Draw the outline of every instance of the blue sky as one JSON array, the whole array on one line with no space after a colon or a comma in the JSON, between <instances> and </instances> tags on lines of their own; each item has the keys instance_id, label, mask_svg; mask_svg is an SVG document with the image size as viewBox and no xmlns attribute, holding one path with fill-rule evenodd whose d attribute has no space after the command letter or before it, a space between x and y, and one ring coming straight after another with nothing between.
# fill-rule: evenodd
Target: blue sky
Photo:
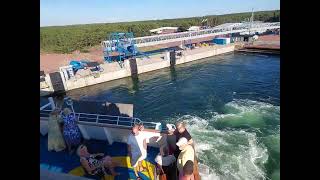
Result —
<instances>
[{"instance_id":1,"label":"blue sky","mask_svg":"<svg viewBox=\"0 0 320 180\"><path fill-rule=\"evenodd\" d=\"M40 0L40 26L66 25L73 24L85 24L110 22L133 21L142 20L165 19L174 18L224 14L251 11L252 7L254 11L269 10L275 10L280 9L280 0Z\"/></svg>"}]
</instances>

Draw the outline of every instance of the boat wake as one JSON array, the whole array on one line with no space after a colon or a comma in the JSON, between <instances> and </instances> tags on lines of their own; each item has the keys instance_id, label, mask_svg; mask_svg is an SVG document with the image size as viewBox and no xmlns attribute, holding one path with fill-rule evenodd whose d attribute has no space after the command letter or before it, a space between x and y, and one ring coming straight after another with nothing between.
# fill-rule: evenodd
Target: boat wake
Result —
<instances>
[{"instance_id":1,"label":"boat wake","mask_svg":"<svg viewBox=\"0 0 320 180\"><path fill-rule=\"evenodd\" d=\"M256 132L248 131L247 129L237 128L246 125L256 129L260 129L270 124L271 118L273 123L279 120L279 107L266 103L248 100L234 100L226 104L222 113L213 112L210 118L203 119L195 115L186 115L175 118L174 122L180 120L186 121L188 125L187 129L191 134L195 142L196 153L197 153L200 164L199 168L201 173L201 177L205 179L269 179L267 176L265 166L269 157L268 147L261 141ZM278 145L275 141L280 139L273 138L272 141L268 141L267 145L271 145L273 150L277 149ZM223 123L224 128L220 128ZM216 126L220 126L219 130ZM277 144L270 144L274 142Z\"/></svg>"}]
</instances>

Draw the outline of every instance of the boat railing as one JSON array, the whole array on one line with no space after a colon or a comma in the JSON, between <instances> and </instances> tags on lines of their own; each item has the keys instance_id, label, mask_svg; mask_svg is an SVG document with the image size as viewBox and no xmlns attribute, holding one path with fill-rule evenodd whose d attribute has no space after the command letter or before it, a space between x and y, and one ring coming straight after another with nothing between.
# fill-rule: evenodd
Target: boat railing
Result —
<instances>
[{"instance_id":1,"label":"boat railing","mask_svg":"<svg viewBox=\"0 0 320 180\"><path fill-rule=\"evenodd\" d=\"M138 118L131 117L117 116L100 114L86 113L77 113L75 112L76 119L78 123L83 123L85 124L99 126L110 125L118 127L131 127L135 124L143 124L145 128L150 129L159 130L160 128L161 123L159 122L146 122L142 121ZM44 109L40 110L40 119L48 119L49 115L52 110L51 110Z\"/></svg>"}]
</instances>

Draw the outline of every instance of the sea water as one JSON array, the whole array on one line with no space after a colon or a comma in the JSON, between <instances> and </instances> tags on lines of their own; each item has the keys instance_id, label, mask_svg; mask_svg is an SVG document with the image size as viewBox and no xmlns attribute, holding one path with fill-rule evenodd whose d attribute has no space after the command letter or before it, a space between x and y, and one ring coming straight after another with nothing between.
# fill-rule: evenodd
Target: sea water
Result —
<instances>
[{"instance_id":1,"label":"sea water","mask_svg":"<svg viewBox=\"0 0 320 180\"><path fill-rule=\"evenodd\" d=\"M68 95L75 99L105 101L134 104L134 116L146 121L173 123L180 120L188 122L187 128L195 142L197 154L204 179L280 179L280 57L276 55L248 54L240 53L228 53L230 54L216 56L177 66L139 75L137 78L126 78L72 91Z\"/></svg>"}]
</instances>

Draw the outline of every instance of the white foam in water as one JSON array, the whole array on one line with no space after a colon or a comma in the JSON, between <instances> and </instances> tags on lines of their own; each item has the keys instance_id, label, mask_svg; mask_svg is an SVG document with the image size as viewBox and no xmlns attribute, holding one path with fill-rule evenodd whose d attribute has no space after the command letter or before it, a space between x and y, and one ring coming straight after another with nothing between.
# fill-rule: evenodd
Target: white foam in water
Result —
<instances>
[{"instance_id":1,"label":"white foam in water","mask_svg":"<svg viewBox=\"0 0 320 180\"><path fill-rule=\"evenodd\" d=\"M188 127L191 127L195 129L198 128L198 129L203 128L205 129L208 125L208 121L205 120L200 118L189 115L184 115L186 116L183 116L177 119L177 121L183 120L183 121L187 122Z\"/></svg>"},{"instance_id":2,"label":"white foam in water","mask_svg":"<svg viewBox=\"0 0 320 180\"><path fill-rule=\"evenodd\" d=\"M259 112L267 109L276 108L276 109L280 108L279 106L275 106L271 104L263 102L261 102L245 99L236 99L230 102L225 105L227 107L232 107L238 110L240 110L240 112L244 112L259 111Z\"/></svg>"},{"instance_id":3,"label":"white foam in water","mask_svg":"<svg viewBox=\"0 0 320 180\"><path fill-rule=\"evenodd\" d=\"M224 109L225 113L220 113L222 114L217 113L212 117L213 121L223 123L227 126L234 127L240 127L244 125L256 128L261 128L265 126L266 124L266 120L267 120L271 118L275 120L280 120L280 108L279 106L275 106L271 104L263 102L254 101L246 99L242 100L236 99L231 102L225 104Z\"/></svg>"},{"instance_id":4,"label":"white foam in water","mask_svg":"<svg viewBox=\"0 0 320 180\"><path fill-rule=\"evenodd\" d=\"M203 151L212 149L212 145L200 143L197 143L197 147L196 147L198 151Z\"/></svg>"},{"instance_id":5,"label":"white foam in water","mask_svg":"<svg viewBox=\"0 0 320 180\"><path fill-rule=\"evenodd\" d=\"M247 100L235 100L225 105L235 108L239 112L234 114L224 114L224 115L213 113L213 117L208 119L203 119L197 116L187 115L178 118L175 120L181 120L186 121L188 125L187 128L191 134L195 142L196 146L195 146L197 155L202 165L199 165L202 179L214 180L217 179L267 179L264 165L268 159L268 150L262 143L258 143L256 134L252 132L247 132L244 130L218 130L208 124L211 121L215 121L219 118L227 116L231 116L236 117L241 116L241 113L255 111L260 113L264 111L264 109L276 108L277 112L279 107L270 104Z\"/></svg>"},{"instance_id":6,"label":"white foam in water","mask_svg":"<svg viewBox=\"0 0 320 180\"><path fill-rule=\"evenodd\" d=\"M199 174L200 174L202 180L220 180L219 176L211 169L206 165L199 163L198 166L199 170Z\"/></svg>"}]
</instances>

